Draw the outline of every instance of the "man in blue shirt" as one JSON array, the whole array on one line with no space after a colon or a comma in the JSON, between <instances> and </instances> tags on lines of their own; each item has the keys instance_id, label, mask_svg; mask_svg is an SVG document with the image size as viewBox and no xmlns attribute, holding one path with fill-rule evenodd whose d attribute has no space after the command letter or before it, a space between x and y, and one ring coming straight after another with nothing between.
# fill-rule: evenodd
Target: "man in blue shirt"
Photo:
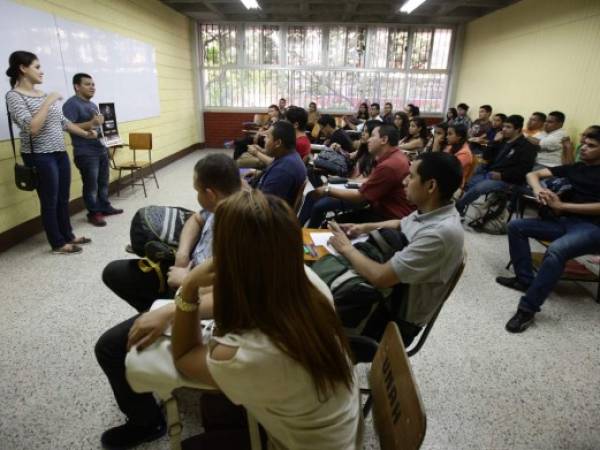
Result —
<instances>
[{"instance_id":1,"label":"man in blue shirt","mask_svg":"<svg viewBox=\"0 0 600 450\"><path fill-rule=\"evenodd\" d=\"M88 221L96 226L106 226L104 216L123 213L122 209L113 208L108 199L109 173L109 167L108 150L100 139L84 139L71 133L71 138L74 151L74 161L81 174L83 186L82 194L88 213ZM95 84L91 76L83 73L77 73L73 78L73 86L76 94L67 100L62 107L64 116L84 130L96 130L99 137L101 134L101 126L104 120L103 116L99 114L98 107L91 100L95 93Z\"/></svg>"},{"instance_id":2,"label":"man in blue shirt","mask_svg":"<svg viewBox=\"0 0 600 450\"><path fill-rule=\"evenodd\" d=\"M266 168L256 186L260 190L265 193L275 195L282 198L287 201L289 205L293 207L296 198L300 189L306 178L306 168L301 158L295 148L296 136L294 127L291 123L284 121L278 121L267 132L266 136L265 147L266 154L274 158L273 162Z\"/></svg>"}]
</instances>

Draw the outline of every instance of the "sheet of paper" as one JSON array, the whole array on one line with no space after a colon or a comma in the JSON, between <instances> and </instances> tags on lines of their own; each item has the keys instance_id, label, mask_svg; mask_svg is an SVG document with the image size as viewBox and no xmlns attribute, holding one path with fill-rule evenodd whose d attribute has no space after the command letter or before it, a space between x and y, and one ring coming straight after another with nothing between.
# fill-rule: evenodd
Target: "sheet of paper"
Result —
<instances>
[{"instance_id":1,"label":"sheet of paper","mask_svg":"<svg viewBox=\"0 0 600 450\"><path fill-rule=\"evenodd\" d=\"M329 238L334 234L330 232L314 232L309 234L315 246L324 246L328 252L334 255L339 255L339 253L330 245L328 243ZM359 242L363 242L368 239L368 235L364 235L353 239L351 239L351 243L355 244Z\"/></svg>"}]
</instances>

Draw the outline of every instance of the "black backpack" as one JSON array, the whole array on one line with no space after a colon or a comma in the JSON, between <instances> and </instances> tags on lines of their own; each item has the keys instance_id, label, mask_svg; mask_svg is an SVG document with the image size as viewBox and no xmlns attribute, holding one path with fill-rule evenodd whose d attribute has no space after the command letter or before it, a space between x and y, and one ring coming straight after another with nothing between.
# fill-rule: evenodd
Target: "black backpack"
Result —
<instances>
[{"instance_id":1,"label":"black backpack","mask_svg":"<svg viewBox=\"0 0 600 450\"><path fill-rule=\"evenodd\" d=\"M340 255L327 255L313 264L312 269L327 285L332 293L336 311L341 320L344 327L351 328L356 328L363 320L369 316L375 306L392 294L393 288L383 289L375 288L363 277L354 271L347 259ZM407 240L403 233L397 230L382 229L371 232L367 241L355 244L354 247L366 256L375 261L383 263L389 260L393 254L406 246Z\"/></svg>"},{"instance_id":2,"label":"black backpack","mask_svg":"<svg viewBox=\"0 0 600 450\"><path fill-rule=\"evenodd\" d=\"M180 207L160 206L146 206L138 210L131 221L130 233L131 247L136 254L141 257L147 256L145 250L146 244L153 241L162 243L172 248L176 249L179 243L179 238L183 227L185 223L195 212Z\"/></svg>"}]
</instances>

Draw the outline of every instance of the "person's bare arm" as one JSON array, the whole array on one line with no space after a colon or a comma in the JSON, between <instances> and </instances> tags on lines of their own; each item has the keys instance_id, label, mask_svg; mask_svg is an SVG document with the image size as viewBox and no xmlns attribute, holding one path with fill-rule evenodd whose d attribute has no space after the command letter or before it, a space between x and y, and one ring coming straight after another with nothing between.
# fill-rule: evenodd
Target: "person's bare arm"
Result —
<instances>
[{"instance_id":1,"label":"person's bare arm","mask_svg":"<svg viewBox=\"0 0 600 450\"><path fill-rule=\"evenodd\" d=\"M268 165L272 163L274 159L263 152L263 149L256 145L252 145L248 146L248 153L256 157L262 162L266 165Z\"/></svg>"},{"instance_id":2,"label":"person's bare arm","mask_svg":"<svg viewBox=\"0 0 600 450\"><path fill-rule=\"evenodd\" d=\"M190 261L190 256L194 247L197 243L204 225L204 221L199 213L195 213L186 221L180 235L179 245L176 253L175 264L176 267L186 267Z\"/></svg>"},{"instance_id":3,"label":"person's bare arm","mask_svg":"<svg viewBox=\"0 0 600 450\"><path fill-rule=\"evenodd\" d=\"M540 179L548 178L553 176L550 170L546 168L535 171L529 172L526 176L527 182L532 189L534 193L534 195L538 200L543 203L540 197L540 193L547 190L542 187L540 183Z\"/></svg>"},{"instance_id":4,"label":"person's bare arm","mask_svg":"<svg viewBox=\"0 0 600 450\"><path fill-rule=\"evenodd\" d=\"M365 234L367 234L374 230L383 228L396 229L400 229L401 220L389 220L387 221L378 222L374 223L352 224L339 224L340 228L346 233L346 235L352 238Z\"/></svg>"},{"instance_id":5,"label":"person's bare arm","mask_svg":"<svg viewBox=\"0 0 600 450\"><path fill-rule=\"evenodd\" d=\"M422 148L423 148L423 143L421 139L413 139L408 142L403 144L398 144L398 148L405 150L411 151L412 150L418 150Z\"/></svg>"}]
</instances>

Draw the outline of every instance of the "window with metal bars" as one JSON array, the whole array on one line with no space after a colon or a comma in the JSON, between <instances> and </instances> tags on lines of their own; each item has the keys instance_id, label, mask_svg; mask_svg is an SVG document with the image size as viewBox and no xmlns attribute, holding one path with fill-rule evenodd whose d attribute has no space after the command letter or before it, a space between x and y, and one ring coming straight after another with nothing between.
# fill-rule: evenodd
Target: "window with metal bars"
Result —
<instances>
[{"instance_id":1,"label":"window with metal bars","mask_svg":"<svg viewBox=\"0 0 600 450\"><path fill-rule=\"evenodd\" d=\"M322 110L355 110L362 101L391 102L397 111L408 103L417 104L424 113L443 113L448 89L453 30L448 28L321 25L225 24L212 25L207 24L200 27L201 68L204 108L263 108L283 97L291 104L305 107L314 100Z\"/></svg>"}]
</instances>

